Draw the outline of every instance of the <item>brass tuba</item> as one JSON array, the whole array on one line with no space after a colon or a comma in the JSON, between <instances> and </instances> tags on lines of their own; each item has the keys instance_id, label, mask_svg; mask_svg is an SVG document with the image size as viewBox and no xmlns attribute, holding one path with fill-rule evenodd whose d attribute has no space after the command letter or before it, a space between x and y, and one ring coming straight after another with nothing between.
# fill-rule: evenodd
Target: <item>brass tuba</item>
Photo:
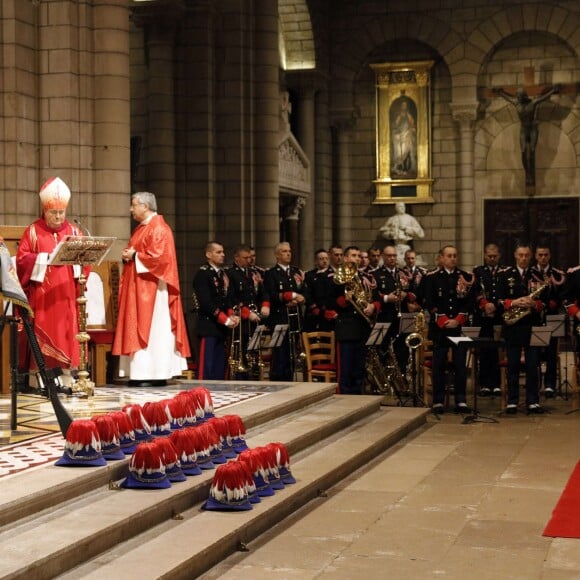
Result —
<instances>
[{"instance_id":1,"label":"brass tuba","mask_svg":"<svg viewBox=\"0 0 580 580\"><path fill-rule=\"evenodd\" d=\"M364 313L365 308L367 307L371 299L363 284L358 272L358 268L356 264L352 262L345 262L337 266L333 280L335 284L341 285L345 285L345 295L348 291L352 291L352 297L347 297L347 299L353 306L358 313L371 325L373 324L371 318Z\"/></svg>"}]
</instances>

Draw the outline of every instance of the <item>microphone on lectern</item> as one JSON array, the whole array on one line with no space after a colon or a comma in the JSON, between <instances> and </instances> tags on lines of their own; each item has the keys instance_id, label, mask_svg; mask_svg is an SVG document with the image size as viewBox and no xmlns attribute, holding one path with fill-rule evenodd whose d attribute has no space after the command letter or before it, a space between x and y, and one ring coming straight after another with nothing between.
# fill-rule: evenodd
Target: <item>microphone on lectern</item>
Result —
<instances>
[{"instance_id":1,"label":"microphone on lectern","mask_svg":"<svg viewBox=\"0 0 580 580\"><path fill-rule=\"evenodd\" d=\"M79 220L76 218L74 218L73 221L78 227L85 236L92 237L92 236L89 230L81 224L80 220Z\"/></svg>"}]
</instances>

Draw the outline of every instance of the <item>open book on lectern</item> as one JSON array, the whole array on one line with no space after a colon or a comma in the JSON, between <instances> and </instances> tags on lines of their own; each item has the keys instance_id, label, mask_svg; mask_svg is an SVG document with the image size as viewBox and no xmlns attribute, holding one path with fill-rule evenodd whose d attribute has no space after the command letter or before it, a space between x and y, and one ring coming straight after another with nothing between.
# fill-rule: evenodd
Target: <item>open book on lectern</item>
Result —
<instances>
[{"instance_id":1,"label":"open book on lectern","mask_svg":"<svg viewBox=\"0 0 580 580\"><path fill-rule=\"evenodd\" d=\"M71 235L64 238L56 247L50 257L49 265L98 265L105 259L117 237L111 237L73 236Z\"/></svg>"}]
</instances>

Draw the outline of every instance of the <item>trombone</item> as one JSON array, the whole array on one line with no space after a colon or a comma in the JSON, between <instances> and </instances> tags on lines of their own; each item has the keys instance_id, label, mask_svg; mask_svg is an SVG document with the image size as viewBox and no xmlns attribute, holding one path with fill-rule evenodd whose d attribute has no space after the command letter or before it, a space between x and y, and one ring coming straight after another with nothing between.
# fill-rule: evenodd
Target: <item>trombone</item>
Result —
<instances>
[{"instance_id":1,"label":"trombone","mask_svg":"<svg viewBox=\"0 0 580 580\"><path fill-rule=\"evenodd\" d=\"M234 315L239 316L240 320L239 324L231 330L231 335L230 348L228 362L230 380L234 380L236 376L246 374L249 370L245 359L246 359L243 347L243 326L241 316L241 310L239 306L234 306L233 309Z\"/></svg>"},{"instance_id":2,"label":"trombone","mask_svg":"<svg viewBox=\"0 0 580 580\"><path fill-rule=\"evenodd\" d=\"M306 355L302 340L302 329L300 308L298 304L291 305L286 305L288 321L288 331L290 354L290 359L293 379L298 381L298 375L300 372L304 373Z\"/></svg>"}]
</instances>

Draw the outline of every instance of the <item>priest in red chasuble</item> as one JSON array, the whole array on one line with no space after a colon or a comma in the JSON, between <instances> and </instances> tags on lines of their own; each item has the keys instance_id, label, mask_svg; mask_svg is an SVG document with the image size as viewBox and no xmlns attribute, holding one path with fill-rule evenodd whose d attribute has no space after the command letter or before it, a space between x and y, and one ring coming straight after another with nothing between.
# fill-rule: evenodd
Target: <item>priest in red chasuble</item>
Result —
<instances>
[{"instance_id":1,"label":"priest in red chasuble","mask_svg":"<svg viewBox=\"0 0 580 580\"><path fill-rule=\"evenodd\" d=\"M16 264L18 276L34 313L34 330L48 367L60 367L64 370L79 368L80 348L76 336L79 332L78 307L76 300L79 291L78 280L80 273L80 266L59 265L50 265L51 256L59 242L69 235L83 235L80 231L66 219L66 211L71 195L69 188L59 177L48 179L42 187L39 195L42 203L42 216L26 229L20 241L16 257Z\"/></svg>"},{"instance_id":2,"label":"priest in red chasuble","mask_svg":"<svg viewBox=\"0 0 580 580\"><path fill-rule=\"evenodd\" d=\"M120 356L120 375L129 376L129 384L133 386L162 386L171 377L180 375L187 367L186 358L191 356L181 298L173 233L162 216L157 213L157 205L155 195L146 191L133 194L130 212L138 224L122 254L124 264L119 293L119 313L112 353Z\"/></svg>"}]
</instances>

